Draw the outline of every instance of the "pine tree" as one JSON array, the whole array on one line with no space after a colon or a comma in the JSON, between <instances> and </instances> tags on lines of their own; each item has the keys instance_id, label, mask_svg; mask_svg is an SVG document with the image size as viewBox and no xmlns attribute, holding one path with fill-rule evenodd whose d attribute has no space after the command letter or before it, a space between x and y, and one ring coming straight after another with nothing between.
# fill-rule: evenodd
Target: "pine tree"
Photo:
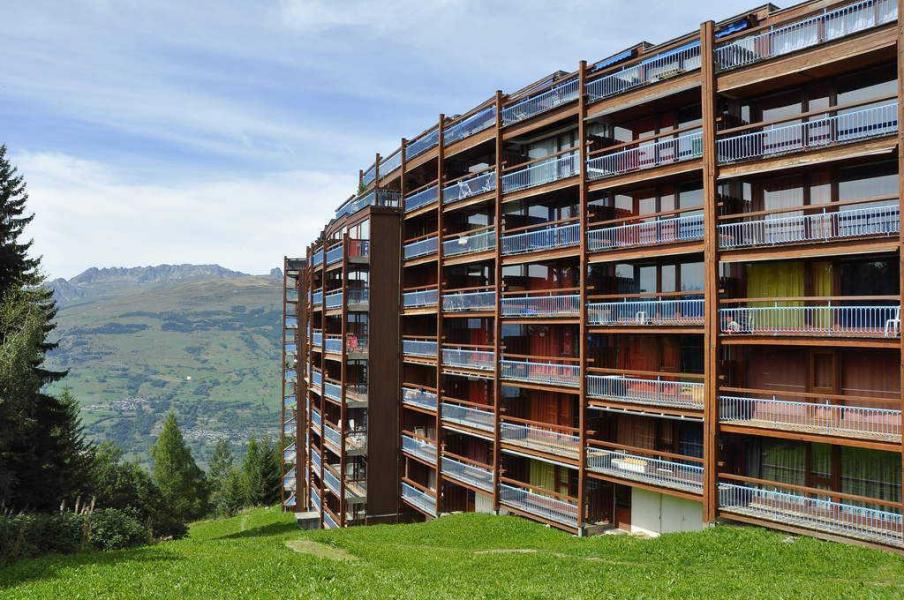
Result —
<instances>
[{"instance_id":1,"label":"pine tree","mask_svg":"<svg viewBox=\"0 0 904 600\"><path fill-rule=\"evenodd\" d=\"M197 465L189 449L185 443L174 413L171 411L166 417L161 433L151 451L153 462L152 479L160 490L161 496L173 515L185 521L195 520L205 515L208 509L209 490L203 472Z\"/></svg>"},{"instance_id":2,"label":"pine tree","mask_svg":"<svg viewBox=\"0 0 904 600\"><path fill-rule=\"evenodd\" d=\"M210 462L208 470L208 479L212 482L222 482L229 473L233 466L234 458L228 440L222 439L216 443Z\"/></svg>"},{"instance_id":3,"label":"pine tree","mask_svg":"<svg viewBox=\"0 0 904 600\"><path fill-rule=\"evenodd\" d=\"M253 438L249 440L248 449L242 466L246 492L246 500L249 505L268 505L276 502L279 496L280 477L279 472L279 454L274 444L267 438L259 440Z\"/></svg>"},{"instance_id":4,"label":"pine tree","mask_svg":"<svg viewBox=\"0 0 904 600\"><path fill-rule=\"evenodd\" d=\"M25 227L34 219L34 214L26 214L26 204L28 196L24 179L6 158L7 150L6 145L0 145L0 295L17 285L35 286L40 283L39 269L40 259L28 257L28 253L32 245L31 241L22 242Z\"/></svg>"}]
</instances>

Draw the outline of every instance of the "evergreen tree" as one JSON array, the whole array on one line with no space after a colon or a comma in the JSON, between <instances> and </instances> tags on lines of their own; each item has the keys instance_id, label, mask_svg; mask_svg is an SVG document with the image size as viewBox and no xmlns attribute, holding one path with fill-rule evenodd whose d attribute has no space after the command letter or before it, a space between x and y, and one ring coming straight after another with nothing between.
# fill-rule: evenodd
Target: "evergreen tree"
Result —
<instances>
[{"instance_id":1,"label":"evergreen tree","mask_svg":"<svg viewBox=\"0 0 904 600\"><path fill-rule=\"evenodd\" d=\"M233 516L245 506L246 492L244 478L241 470L234 467L229 470L222 482L218 492L215 507L217 514L221 516Z\"/></svg>"},{"instance_id":2,"label":"evergreen tree","mask_svg":"<svg viewBox=\"0 0 904 600\"><path fill-rule=\"evenodd\" d=\"M242 469L245 485L247 505L267 505L275 503L279 497L280 476L279 471L279 452L269 438L259 440L252 438L249 443Z\"/></svg>"},{"instance_id":3,"label":"evergreen tree","mask_svg":"<svg viewBox=\"0 0 904 600\"><path fill-rule=\"evenodd\" d=\"M173 411L167 415L159 437L151 451L153 462L152 479L159 489L161 496L168 508L174 516L185 521L195 520L205 515L207 511L209 494L207 484L203 472L197 465L183 438Z\"/></svg>"},{"instance_id":4,"label":"evergreen tree","mask_svg":"<svg viewBox=\"0 0 904 600\"><path fill-rule=\"evenodd\" d=\"M228 440L222 439L216 443L210 462L208 470L208 478L212 483L224 481L228 475L233 466L234 458Z\"/></svg>"},{"instance_id":5,"label":"evergreen tree","mask_svg":"<svg viewBox=\"0 0 904 600\"><path fill-rule=\"evenodd\" d=\"M5 293L16 285L35 286L41 282L38 270L40 265L39 259L29 257L28 253L32 245L31 241L22 241L25 228L34 218L34 214L26 214L26 204L28 196L24 179L6 158L7 150L6 145L0 145L0 294Z\"/></svg>"}]
</instances>

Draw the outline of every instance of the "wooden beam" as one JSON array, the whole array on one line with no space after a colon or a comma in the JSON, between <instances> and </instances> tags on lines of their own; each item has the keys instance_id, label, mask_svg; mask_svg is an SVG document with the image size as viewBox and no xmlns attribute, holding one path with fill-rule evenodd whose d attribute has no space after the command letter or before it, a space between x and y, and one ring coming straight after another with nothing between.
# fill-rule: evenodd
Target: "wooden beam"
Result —
<instances>
[{"instance_id":1,"label":"wooden beam","mask_svg":"<svg viewBox=\"0 0 904 600\"><path fill-rule=\"evenodd\" d=\"M444 230L444 221L442 208L443 200L444 162L445 158L444 145L444 129L445 115L440 114L438 125L437 176L437 201L436 205L438 246L436 257L437 277L437 290L436 327L437 347L436 388L438 392L438 408L435 420L436 452L436 494L435 508L437 517L442 513L443 490L442 471L442 455L443 441L441 415L441 400L443 377L442 363L443 359L444 324L442 306L442 299L444 286L443 267L443 253L442 234Z\"/></svg>"},{"instance_id":2,"label":"wooden beam","mask_svg":"<svg viewBox=\"0 0 904 600\"><path fill-rule=\"evenodd\" d=\"M494 371L493 394L494 421L493 444L493 509L499 512L499 475L501 471L500 435L501 391L501 374L500 365L502 348L501 329L502 265L501 243L502 201L502 173L504 148L502 127L503 93L497 89L495 96L496 110L495 137L495 169L496 183L495 188L494 223L496 230L495 243L494 270L495 302L494 309Z\"/></svg>"},{"instance_id":3,"label":"wooden beam","mask_svg":"<svg viewBox=\"0 0 904 600\"><path fill-rule=\"evenodd\" d=\"M579 439L577 529L583 533L586 508L586 467L587 423L586 374L588 353L587 312L587 279L589 266L587 260L588 201L586 155L587 151L586 126L587 102L586 93L587 63L583 59L579 64L578 136L579 150L578 154L580 179L579 196L580 251L579 268L579 296L581 315L579 326L579 353L580 377L578 401L579 405Z\"/></svg>"},{"instance_id":4,"label":"wooden beam","mask_svg":"<svg viewBox=\"0 0 904 600\"><path fill-rule=\"evenodd\" d=\"M899 215L902 201L904 201L904 158L904 119L904 0L897 0L897 11L899 16L896 29L897 71L897 85L898 155ZM904 292L904 228L898 228L901 229L899 236L899 296ZM899 351L900 381L904 382L904 335L901 334ZM901 497L904 498L904 436L902 436L902 476L901 480L902 484ZM904 431L904 387L902 387L901 405L901 431Z\"/></svg>"}]
</instances>

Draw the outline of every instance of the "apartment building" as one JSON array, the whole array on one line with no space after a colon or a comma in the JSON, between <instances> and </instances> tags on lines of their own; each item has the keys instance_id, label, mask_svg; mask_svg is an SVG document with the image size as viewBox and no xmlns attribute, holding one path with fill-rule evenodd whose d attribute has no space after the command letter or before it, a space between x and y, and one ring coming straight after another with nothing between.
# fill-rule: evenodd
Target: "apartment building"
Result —
<instances>
[{"instance_id":1,"label":"apartment building","mask_svg":"<svg viewBox=\"0 0 904 600\"><path fill-rule=\"evenodd\" d=\"M289 414L303 443L285 449L299 463L292 475L296 510L314 509L328 528L378 520L424 520L459 511L512 513L581 535L616 528L648 533L695 529L720 519L904 550L902 512L900 133L898 2L894 0L810 1L784 10L769 4L655 46L645 42L571 72L558 71L511 94L498 92L467 113L438 121L359 173L360 186L308 250L297 288L298 349L308 348ZM367 437L363 454L352 437ZM352 300L369 291L370 305Z\"/></svg>"}]
</instances>

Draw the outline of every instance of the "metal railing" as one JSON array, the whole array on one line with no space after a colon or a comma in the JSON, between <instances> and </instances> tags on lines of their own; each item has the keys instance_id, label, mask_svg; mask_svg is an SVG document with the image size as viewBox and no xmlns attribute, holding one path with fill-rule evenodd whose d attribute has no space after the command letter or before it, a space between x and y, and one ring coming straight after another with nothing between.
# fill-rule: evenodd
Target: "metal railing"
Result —
<instances>
[{"instance_id":1,"label":"metal railing","mask_svg":"<svg viewBox=\"0 0 904 600\"><path fill-rule=\"evenodd\" d=\"M319 475L322 468L320 452L315 448L311 448L311 462L317 473Z\"/></svg>"},{"instance_id":2,"label":"metal railing","mask_svg":"<svg viewBox=\"0 0 904 600\"><path fill-rule=\"evenodd\" d=\"M402 444L402 451L408 454L419 458L429 463L436 463L436 445L432 443L402 434L401 438Z\"/></svg>"},{"instance_id":3,"label":"metal railing","mask_svg":"<svg viewBox=\"0 0 904 600\"><path fill-rule=\"evenodd\" d=\"M436 202L438 198L438 189L437 185L432 185L432 186L405 197L405 212L407 213Z\"/></svg>"},{"instance_id":4,"label":"metal railing","mask_svg":"<svg viewBox=\"0 0 904 600\"><path fill-rule=\"evenodd\" d=\"M717 71L725 71L745 66L843 38L897 20L897 6L895 0L865 0L830 10L824 10L817 14L790 24L775 26L754 35L742 37L716 46L713 52Z\"/></svg>"},{"instance_id":5,"label":"metal railing","mask_svg":"<svg viewBox=\"0 0 904 600\"><path fill-rule=\"evenodd\" d=\"M342 339L341 335L329 334L325 336L323 348L325 352L332 353L342 353Z\"/></svg>"},{"instance_id":6,"label":"metal railing","mask_svg":"<svg viewBox=\"0 0 904 600\"><path fill-rule=\"evenodd\" d=\"M580 369L579 365L548 362L528 361L504 359L500 361L501 378L509 380L569 387L580 387Z\"/></svg>"},{"instance_id":7,"label":"metal railing","mask_svg":"<svg viewBox=\"0 0 904 600\"><path fill-rule=\"evenodd\" d=\"M403 354L412 356L433 357L437 357L437 342L432 340L403 340Z\"/></svg>"},{"instance_id":8,"label":"metal railing","mask_svg":"<svg viewBox=\"0 0 904 600\"><path fill-rule=\"evenodd\" d=\"M312 372L312 386L318 386L322 385L322 373L318 368L314 368Z\"/></svg>"},{"instance_id":9,"label":"metal railing","mask_svg":"<svg viewBox=\"0 0 904 600\"><path fill-rule=\"evenodd\" d=\"M398 149L380 162L380 177L385 177L400 167L402 156L401 149Z\"/></svg>"},{"instance_id":10,"label":"metal railing","mask_svg":"<svg viewBox=\"0 0 904 600\"><path fill-rule=\"evenodd\" d=\"M369 303L369 287L364 287L362 288L351 288L347 289L348 297L347 303L349 306L354 305L359 305Z\"/></svg>"},{"instance_id":11,"label":"metal railing","mask_svg":"<svg viewBox=\"0 0 904 600\"><path fill-rule=\"evenodd\" d=\"M421 407L435 412L437 408L437 395L433 392L426 390L407 387L402 387L402 402L409 405Z\"/></svg>"},{"instance_id":12,"label":"metal railing","mask_svg":"<svg viewBox=\"0 0 904 600\"><path fill-rule=\"evenodd\" d=\"M362 185L367 186L372 182L373 182L376 176L376 164L372 164L368 169L363 172L362 179Z\"/></svg>"},{"instance_id":13,"label":"metal railing","mask_svg":"<svg viewBox=\"0 0 904 600\"><path fill-rule=\"evenodd\" d=\"M594 302L588 304L588 322L593 325L619 325L642 326L675 325L702 325L704 320L704 298L699 298L673 300L629 300L617 302Z\"/></svg>"},{"instance_id":14,"label":"metal railing","mask_svg":"<svg viewBox=\"0 0 904 600\"><path fill-rule=\"evenodd\" d=\"M593 252L607 250L645 246L662 245L700 240L704 238L703 214L693 214L600 228L588 231L588 250Z\"/></svg>"},{"instance_id":15,"label":"metal railing","mask_svg":"<svg viewBox=\"0 0 904 600\"><path fill-rule=\"evenodd\" d=\"M317 266L323 263L324 253L322 247L313 253L312 258L312 265Z\"/></svg>"},{"instance_id":16,"label":"metal railing","mask_svg":"<svg viewBox=\"0 0 904 600\"><path fill-rule=\"evenodd\" d=\"M699 494L703 492L703 467L694 463L686 463L654 458L621 450L611 450L587 446L587 468L592 471L628 480Z\"/></svg>"},{"instance_id":17,"label":"metal railing","mask_svg":"<svg viewBox=\"0 0 904 600\"><path fill-rule=\"evenodd\" d=\"M399 192L386 189L375 189L364 196L358 197L347 202L337 209L336 214L337 219L345 216L354 214L368 206L383 206L395 208L399 208L401 196Z\"/></svg>"},{"instance_id":18,"label":"metal railing","mask_svg":"<svg viewBox=\"0 0 904 600\"><path fill-rule=\"evenodd\" d=\"M494 412L487 410L482 410L462 405L443 402L441 410L442 421L456 424L480 430L486 431L491 433L495 431L495 416Z\"/></svg>"},{"instance_id":19,"label":"metal railing","mask_svg":"<svg viewBox=\"0 0 904 600\"><path fill-rule=\"evenodd\" d=\"M332 517L327 511L322 511L324 524L324 527L328 529L334 529L339 528L339 525Z\"/></svg>"},{"instance_id":20,"label":"metal railing","mask_svg":"<svg viewBox=\"0 0 904 600\"><path fill-rule=\"evenodd\" d=\"M553 429L548 429L541 426L531 426L507 422L501 422L500 427L500 439L506 443L556 456L560 456L573 459L579 455L580 447L580 436L566 433Z\"/></svg>"},{"instance_id":21,"label":"metal railing","mask_svg":"<svg viewBox=\"0 0 904 600\"><path fill-rule=\"evenodd\" d=\"M285 325L287 329L296 329L298 326L298 321L297 317L287 316L285 320Z\"/></svg>"},{"instance_id":22,"label":"metal railing","mask_svg":"<svg viewBox=\"0 0 904 600\"><path fill-rule=\"evenodd\" d=\"M324 468L323 471L323 479L324 483L337 497L341 497L341 484L338 478L333 474L331 470Z\"/></svg>"},{"instance_id":23,"label":"metal railing","mask_svg":"<svg viewBox=\"0 0 904 600\"><path fill-rule=\"evenodd\" d=\"M837 239L872 236L888 236L897 235L900 230L900 213L898 202L887 204L826 212L833 209L830 205L822 208L822 212L811 214L762 218L725 223L718 226L720 248L727 249L788 244L819 241L825 242Z\"/></svg>"},{"instance_id":24,"label":"metal railing","mask_svg":"<svg viewBox=\"0 0 904 600\"><path fill-rule=\"evenodd\" d=\"M318 492L314 488L310 488L310 496L311 504L315 507L317 512L322 512L321 504L321 500Z\"/></svg>"},{"instance_id":25,"label":"metal railing","mask_svg":"<svg viewBox=\"0 0 904 600\"><path fill-rule=\"evenodd\" d=\"M341 385L328 381L324 382L324 394L328 397L335 400L340 401L342 397L341 389Z\"/></svg>"},{"instance_id":26,"label":"metal railing","mask_svg":"<svg viewBox=\"0 0 904 600\"><path fill-rule=\"evenodd\" d=\"M726 423L741 423L745 425L838 436L899 441L901 437L901 410L845 405L837 405L819 402L794 401L780 400L776 398L757 398L721 395L719 399L719 420Z\"/></svg>"},{"instance_id":27,"label":"metal railing","mask_svg":"<svg viewBox=\"0 0 904 600\"><path fill-rule=\"evenodd\" d=\"M312 293L312 306L320 306L323 302L323 294L322 290L317 290Z\"/></svg>"},{"instance_id":28,"label":"metal railing","mask_svg":"<svg viewBox=\"0 0 904 600\"><path fill-rule=\"evenodd\" d=\"M312 333L312 345L315 347L321 347L323 342L323 333L321 329L315 329Z\"/></svg>"},{"instance_id":29,"label":"metal railing","mask_svg":"<svg viewBox=\"0 0 904 600\"><path fill-rule=\"evenodd\" d=\"M699 382L675 381L614 375L587 375L587 397L632 403L702 410L704 384Z\"/></svg>"},{"instance_id":30,"label":"metal railing","mask_svg":"<svg viewBox=\"0 0 904 600\"><path fill-rule=\"evenodd\" d=\"M451 125L444 128L443 138L444 146L448 146L454 143L491 127L495 126L496 118L496 109L495 105L491 105Z\"/></svg>"},{"instance_id":31,"label":"metal railing","mask_svg":"<svg viewBox=\"0 0 904 600\"><path fill-rule=\"evenodd\" d=\"M436 516L436 499L432 496L402 481L401 488L401 495L402 499L419 508L428 514Z\"/></svg>"},{"instance_id":32,"label":"metal railing","mask_svg":"<svg viewBox=\"0 0 904 600\"><path fill-rule=\"evenodd\" d=\"M629 66L590 81L586 85L586 91L588 98L588 103L592 103L683 74L700 68L701 64L700 53L700 42L696 41L689 44L657 54L635 65Z\"/></svg>"},{"instance_id":33,"label":"metal railing","mask_svg":"<svg viewBox=\"0 0 904 600\"><path fill-rule=\"evenodd\" d=\"M444 187L443 190L443 204L448 205L485 193L495 191L496 187L496 175L495 170L492 170L467 179L461 179Z\"/></svg>"},{"instance_id":34,"label":"metal railing","mask_svg":"<svg viewBox=\"0 0 904 600\"><path fill-rule=\"evenodd\" d=\"M443 366L449 366L488 371L495 370L495 355L494 351L475 350L463 348L450 348L444 347L442 351L442 360Z\"/></svg>"},{"instance_id":35,"label":"metal railing","mask_svg":"<svg viewBox=\"0 0 904 600\"><path fill-rule=\"evenodd\" d=\"M510 193L549 183L574 176L578 174L579 155L577 151L559 155L545 160L534 162L522 168L504 174L501 179L503 193Z\"/></svg>"},{"instance_id":36,"label":"metal railing","mask_svg":"<svg viewBox=\"0 0 904 600\"><path fill-rule=\"evenodd\" d=\"M508 255L521 254L544 250L577 246L580 242L580 224L571 224L544 228L515 234L503 235L502 240L502 255Z\"/></svg>"},{"instance_id":37,"label":"metal railing","mask_svg":"<svg viewBox=\"0 0 904 600\"><path fill-rule=\"evenodd\" d=\"M495 310L496 295L496 291L484 291L482 292L469 292L449 293L443 295L443 310L449 312L461 312Z\"/></svg>"},{"instance_id":38,"label":"metal railing","mask_svg":"<svg viewBox=\"0 0 904 600\"><path fill-rule=\"evenodd\" d=\"M421 137L410 142L406 147L406 160L409 161L437 146L439 138L438 131L435 128Z\"/></svg>"},{"instance_id":39,"label":"metal railing","mask_svg":"<svg viewBox=\"0 0 904 600\"><path fill-rule=\"evenodd\" d=\"M592 157L587 159L588 180L596 180L664 165L700 158L703 152L702 129L674 136L658 138L654 141L642 142L636 146L611 153Z\"/></svg>"},{"instance_id":40,"label":"metal railing","mask_svg":"<svg viewBox=\"0 0 904 600\"><path fill-rule=\"evenodd\" d=\"M719 511L754 517L776 522L898 547L904 546L904 524L900 513L837 502L817 497L811 497L800 494L736 484L719 482Z\"/></svg>"},{"instance_id":41,"label":"metal railing","mask_svg":"<svg viewBox=\"0 0 904 600\"><path fill-rule=\"evenodd\" d=\"M322 422L320 412L315 408L311 408L311 421L314 426L318 430L322 428Z\"/></svg>"},{"instance_id":42,"label":"metal railing","mask_svg":"<svg viewBox=\"0 0 904 600\"><path fill-rule=\"evenodd\" d=\"M520 100L502 109L502 125L507 126L530 118L534 116L553 109L577 99L580 91L580 87L578 78L573 78L557 84L548 90Z\"/></svg>"},{"instance_id":43,"label":"metal railing","mask_svg":"<svg viewBox=\"0 0 904 600\"><path fill-rule=\"evenodd\" d=\"M496 241L496 234L495 230L488 230L473 234L464 234L456 238L443 241L443 252L446 257L489 251L495 249Z\"/></svg>"},{"instance_id":44,"label":"metal railing","mask_svg":"<svg viewBox=\"0 0 904 600\"><path fill-rule=\"evenodd\" d=\"M438 302L438 289L429 289L427 290L421 290L403 293L402 303L404 308L412 308L436 306Z\"/></svg>"},{"instance_id":45,"label":"metal railing","mask_svg":"<svg viewBox=\"0 0 904 600\"><path fill-rule=\"evenodd\" d=\"M338 431L328 424L324 422L324 437L326 441L330 443L337 448L341 448L341 437Z\"/></svg>"},{"instance_id":46,"label":"metal railing","mask_svg":"<svg viewBox=\"0 0 904 600\"><path fill-rule=\"evenodd\" d=\"M288 472L287 472L283 478L283 488L286 490L294 490L296 486L296 470L294 467Z\"/></svg>"},{"instance_id":47,"label":"metal railing","mask_svg":"<svg viewBox=\"0 0 904 600\"><path fill-rule=\"evenodd\" d=\"M405 259L411 259L434 254L438 251L438 236L433 236L428 238L419 240L405 244L403 247L403 254Z\"/></svg>"},{"instance_id":48,"label":"metal railing","mask_svg":"<svg viewBox=\"0 0 904 600\"><path fill-rule=\"evenodd\" d=\"M554 295L535 295L511 296L501 298L501 311L503 316L508 317L574 317L580 315L580 294Z\"/></svg>"},{"instance_id":49,"label":"metal railing","mask_svg":"<svg viewBox=\"0 0 904 600\"><path fill-rule=\"evenodd\" d=\"M491 470L457 460L443 455L442 460L442 470L443 474L449 477L468 484L485 491L492 492L494 488L494 478Z\"/></svg>"},{"instance_id":50,"label":"metal railing","mask_svg":"<svg viewBox=\"0 0 904 600\"><path fill-rule=\"evenodd\" d=\"M343 254L343 244L340 243L328 249L326 255L326 264L330 265L335 263L341 261Z\"/></svg>"},{"instance_id":51,"label":"metal railing","mask_svg":"<svg viewBox=\"0 0 904 600\"><path fill-rule=\"evenodd\" d=\"M716 143L717 158L720 164L749 160L833 145L893 134L897 131L897 101L892 101L831 116L810 119L806 122L769 126L761 130L720 137Z\"/></svg>"},{"instance_id":52,"label":"metal railing","mask_svg":"<svg viewBox=\"0 0 904 600\"><path fill-rule=\"evenodd\" d=\"M549 496L543 495L521 488L512 486L501 482L499 486L500 502L518 510L570 527L577 527L577 517L578 509L577 504Z\"/></svg>"},{"instance_id":53,"label":"metal railing","mask_svg":"<svg viewBox=\"0 0 904 600\"><path fill-rule=\"evenodd\" d=\"M341 291L337 291L326 295L324 304L327 309L331 309L340 308L342 304L343 292Z\"/></svg>"},{"instance_id":54,"label":"metal railing","mask_svg":"<svg viewBox=\"0 0 904 600\"><path fill-rule=\"evenodd\" d=\"M293 394L284 398L284 406L289 409L297 409L297 397Z\"/></svg>"},{"instance_id":55,"label":"metal railing","mask_svg":"<svg viewBox=\"0 0 904 600\"><path fill-rule=\"evenodd\" d=\"M285 463L294 463L297 457L296 444L293 442L292 444L283 450L283 459Z\"/></svg>"},{"instance_id":56,"label":"metal railing","mask_svg":"<svg viewBox=\"0 0 904 600\"><path fill-rule=\"evenodd\" d=\"M285 422L283 426L283 431L285 436L295 437L296 428L296 422L294 418Z\"/></svg>"},{"instance_id":57,"label":"metal railing","mask_svg":"<svg viewBox=\"0 0 904 600\"><path fill-rule=\"evenodd\" d=\"M782 335L900 337L900 305L864 305L838 306L829 301L822 306L782 305L777 302L771 306L752 306L737 308L719 308L721 331L726 334L761 334ZM801 304L808 299L802 297Z\"/></svg>"}]
</instances>

